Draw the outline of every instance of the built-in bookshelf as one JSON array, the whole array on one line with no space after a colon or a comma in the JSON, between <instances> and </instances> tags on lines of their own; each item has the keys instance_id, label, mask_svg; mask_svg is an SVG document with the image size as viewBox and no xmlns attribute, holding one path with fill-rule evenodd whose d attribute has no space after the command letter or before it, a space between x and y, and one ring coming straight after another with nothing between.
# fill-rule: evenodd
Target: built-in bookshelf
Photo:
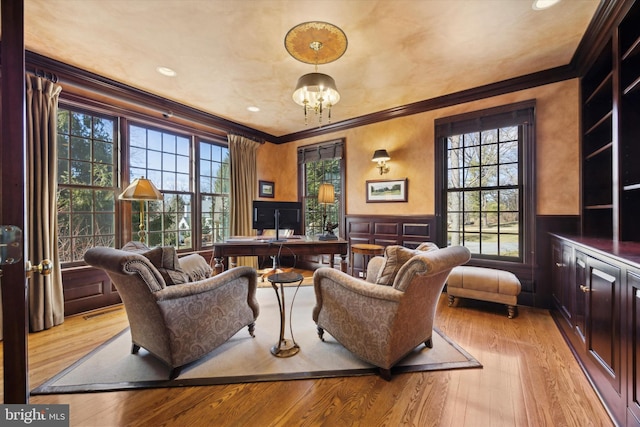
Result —
<instances>
[{"instance_id":1,"label":"built-in bookshelf","mask_svg":"<svg viewBox=\"0 0 640 427\"><path fill-rule=\"evenodd\" d=\"M640 24L640 2L635 2L610 37L595 60L581 80L582 102L582 228L584 236L609 238L624 241L640 241L640 152Z\"/></svg>"},{"instance_id":2,"label":"built-in bookshelf","mask_svg":"<svg viewBox=\"0 0 640 427\"><path fill-rule=\"evenodd\" d=\"M640 241L640 3L636 1L621 23L618 28L619 64L619 83L620 109L619 116L620 176L620 240Z\"/></svg>"}]
</instances>

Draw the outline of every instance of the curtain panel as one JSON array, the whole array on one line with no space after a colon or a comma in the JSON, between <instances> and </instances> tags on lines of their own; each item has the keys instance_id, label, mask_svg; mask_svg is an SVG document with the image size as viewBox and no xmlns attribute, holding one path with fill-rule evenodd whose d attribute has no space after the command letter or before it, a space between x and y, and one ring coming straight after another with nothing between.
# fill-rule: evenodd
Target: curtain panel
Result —
<instances>
[{"instance_id":1,"label":"curtain panel","mask_svg":"<svg viewBox=\"0 0 640 427\"><path fill-rule=\"evenodd\" d=\"M253 140L237 135L228 134L230 158L230 235L235 236L247 236L255 234L252 228L252 203L257 194L257 149L260 144ZM236 265L244 265L257 268L257 259L253 257L237 257Z\"/></svg>"},{"instance_id":2,"label":"curtain panel","mask_svg":"<svg viewBox=\"0 0 640 427\"><path fill-rule=\"evenodd\" d=\"M39 331L63 323L64 319L64 301L62 281L57 242L57 205L56 201L58 165L57 152L57 119L58 99L62 87L46 79L26 74L26 95L27 183L26 187L27 207L27 219L28 259L35 264L47 259L51 261L53 269L49 276L34 274L30 280L28 292L30 331Z\"/></svg>"}]
</instances>

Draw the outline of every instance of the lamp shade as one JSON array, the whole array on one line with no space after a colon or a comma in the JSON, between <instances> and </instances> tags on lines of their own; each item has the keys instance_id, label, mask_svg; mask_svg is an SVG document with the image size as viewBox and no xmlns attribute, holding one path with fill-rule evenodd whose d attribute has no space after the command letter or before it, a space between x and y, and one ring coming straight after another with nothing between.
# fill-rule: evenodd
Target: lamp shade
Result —
<instances>
[{"instance_id":1,"label":"lamp shade","mask_svg":"<svg viewBox=\"0 0 640 427\"><path fill-rule=\"evenodd\" d=\"M335 81L331 76L320 73L310 73L304 75L299 78L294 92L292 98L297 104L303 106L307 105L313 108L322 105L322 108L329 108L339 102L340 96L336 87Z\"/></svg>"},{"instance_id":2,"label":"lamp shade","mask_svg":"<svg viewBox=\"0 0 640 427\"><path fill-rule=\"evenodd\" d=\"M386 161L390 160L390 157L386 149L379 149L375 151L373 156L372 161L378 162L382 161Z\"/></svg>"},{"instance_id":3,"label":"lamp shade","mask_svg":"<svg viewBox=\"0 0 640 427\"><path fill-rule=\"evenodd\" d=\"M118 196L118 200L162 200L163 196L162 194L151 181L143 177L137 178Z\"/></svg>"},{"instance_id":4,"label":"lamp shade","mask_svg":"<svg viewBox=\"0 0 640 427\"><path fill-rule=\"evenodd\" d=\"M334 187L331 183L324 183L319 186L318 192L318 202L324 204L329 204L334 203L335 200Z\"/></svg>"}]
</instances>

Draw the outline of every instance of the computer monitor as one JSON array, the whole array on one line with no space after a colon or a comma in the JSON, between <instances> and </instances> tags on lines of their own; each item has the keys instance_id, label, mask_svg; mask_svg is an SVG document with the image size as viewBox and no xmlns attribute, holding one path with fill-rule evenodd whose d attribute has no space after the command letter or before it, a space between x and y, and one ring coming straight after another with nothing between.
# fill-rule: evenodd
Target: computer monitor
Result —
<instances>
[{"instance_id":1,"label":"computer monitor","mask_svg":"<svg viewBox=\"0 0 640 427\"><path fill-rule=\"evenodd\" d=\"M286 202L264 201L253 201L253 216L252 214L253 223L252 228L258 230L263 230L276 229L276 234L275 241L281 241L279 234L279 229L290 229L294 230L294 234L301 234L302 226L302 202Z\"/></svg>"}]
</instances>

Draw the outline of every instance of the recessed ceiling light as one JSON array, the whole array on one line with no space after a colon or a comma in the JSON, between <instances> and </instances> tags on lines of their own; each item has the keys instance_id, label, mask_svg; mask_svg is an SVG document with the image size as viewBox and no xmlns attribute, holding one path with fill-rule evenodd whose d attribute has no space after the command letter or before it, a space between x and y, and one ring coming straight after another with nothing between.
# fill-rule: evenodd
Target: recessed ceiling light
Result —
<instances>
[{"instance_id":1,"label":"recessed ceiling light","mask_svg":"<svg viewBox=\"0 0 640 427\"><path fill-rule=\"evenodd\" d=\"M172 77L174 77L178 74L172 69L167 67L159 66L156 70L161 74L165 76Z\"/></svg>"},{"instance_id":2,"label":"recessed ceiling light","mask_svg":"<svg viewBox=\"0 0 640 427\"><path fill-rule=\"evenodd\" d=\"M534 0L532 7L535 10L544 10L549 8L555 5L561 1L562 0Z\"/></svg>"},{"instance_id":3,"label":"recessed ceiling light","mask_svg":"<svg viewBox=\"0 0 640 427\"><path fill-rule=\"evenodd\" d=\"M251 112L259 112L260 110L261 109L255 106L249 106L248 108L247 106L247 110Z\"/></svg>"}]
</instances>

